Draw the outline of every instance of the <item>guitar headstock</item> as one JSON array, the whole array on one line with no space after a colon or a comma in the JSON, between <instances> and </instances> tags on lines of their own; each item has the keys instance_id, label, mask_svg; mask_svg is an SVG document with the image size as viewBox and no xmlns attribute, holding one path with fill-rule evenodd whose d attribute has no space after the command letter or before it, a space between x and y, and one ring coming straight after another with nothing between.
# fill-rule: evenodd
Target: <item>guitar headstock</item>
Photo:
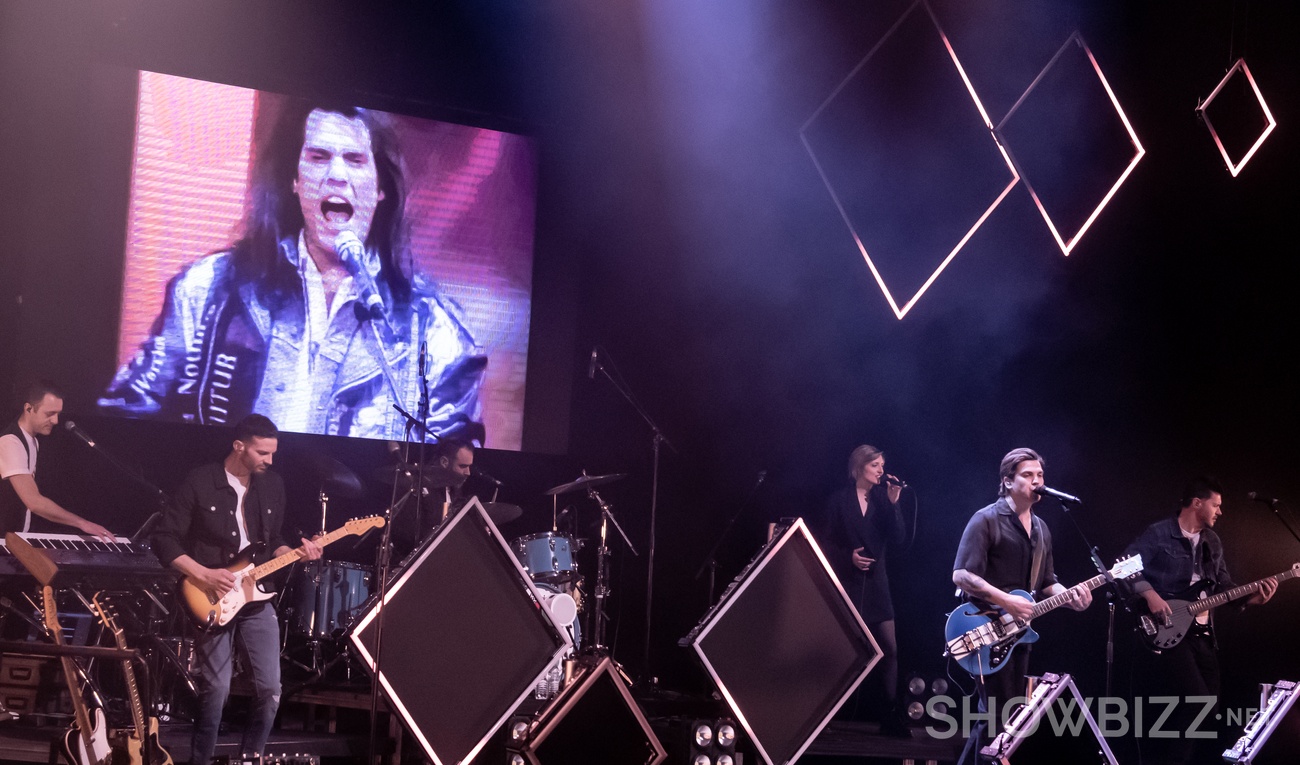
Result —
<instances>
[{"instance_id":1,"label":"guitar headstock","mask_svg":"<svg viewBox=\"0 0 1300 765\"><path fill-rule=\"evenodd\" d=\"M92 606L100 620L109 631L116 636L120 636L122 633L121 627L116 624L112 608L100 599L101 593L96 593L92 598Z\"/></svg>"},{"instance_id":2,"label":"guitar headstock","mask_svg":"<svg viewBox=\"0 0 1300 765\"><path fill-rule=\"evenodd\" d=\"M1108 573L1108 578L1113 580L1130 578L1142 572L1143 568L1143 562L1140 554L1136 554L1131 556L1119 559L1110 570Z\"/></svg>"},{"instance_id":3,"label":"guitar headstock","mask_svg":"<svg viewBox=\"0 0 1300 765\"><path fill-rule=\"evenodd\" d=\"M347 535L361 535L372 529L381 528L385 525L385 518L379 515L353 519L346 522L342 528Z\"/></svg>"}]
</instances>

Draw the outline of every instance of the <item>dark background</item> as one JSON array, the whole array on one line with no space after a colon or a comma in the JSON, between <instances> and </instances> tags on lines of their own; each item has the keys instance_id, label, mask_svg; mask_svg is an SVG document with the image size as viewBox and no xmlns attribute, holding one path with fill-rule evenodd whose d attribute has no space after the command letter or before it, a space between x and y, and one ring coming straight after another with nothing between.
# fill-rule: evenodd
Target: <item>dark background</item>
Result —
<instances>
[{"instance_id":1,"label":"dark background","mask_svg":"<svg viewBox=\"0 0 1300 765\"><path fill-rule=\"evenodd\" d=\"M760 544L767 519L810 512L842 481L847 452L863 441L885 448L890 471L907 478L919 510L915 543L890 561L905 668L940 673L940 625L953 603L950 566L966 517L994 498L998 459L1013 446L1032 445L1046 456L1048 482L1086 499L1075 519L1109 563L1144 526L1173 510L1185 479L1209 471L1228 484L1220 530L1235 577L1245 583L1300 560L1300 545L1247 490L1298 501L1295 387L1296 194L1300 11L1285 3L935 2L934 10L995 124L1075 29L1084 35L1148 153L1067 259L1049 235L1023 184L1014 189L902 322L886 304L799 138L802 125L910 6L907 2L749 1L406 3L116 0L112 2L0 2L0 158L6 194L0 265L0 384L25 375L48 375L69 388L67 411L166 490L195 462L222 454L227 434L198 428L101 419L88 415L114 355L134 108L127 71L142 68L283 92L345 94L366 105L526 132L540 137L542 167L524 453L484 452L478 462L508 483L502 497L529 510L507 537L549 526L544 489L587 471L630 473L606 493L644 557L650 506L651 431L605 379L585 379L590 349L599 344L671 443L662 454L650 668L670 686L700 688L701 675L675 641L700 619L708 595L695 572L729 516L746 507L720 558L719 590ZM964 177L902 162L936 158L970 128L970 102L953 101L950 118L903 137L889 121L939 96L917 84L952 76L922 24L875 62L858 123L846 119L820 161L835 168L861 163L852 188L854 209L879 213L859 234L906 272L913 243L952 223L924 204L905 212L919 189L960 210L998 168L981 158ZM1063 219L1079 221L1132 155L1123 133L1087 101L1055 95L1021 108L1007 138ZM1285 584L1272 604L1220 620L1229 707L1248 703L1255 683L1296 676L1300 666L1287 640L1300 592ZM1194 109L1243 54L1280 125L1237 179L1229 175ZM127 530L147 515L148 498L64 433L43 456L42 487L84 515ZM1103 691L1106 610L1046 616L1034 668L1075 673L1087 695ZM301 527L312 527L314 487L307 454L326 452L361 470L384 463L381 444L287 435L281 460ZM642 674L645 560L617 550L612 636L617 657ZM1091 574L1082 538L1054 503L1043 502L1061 579L1069 584ZM380 508L382 492L331 508L332 519ZM1126 687L1128 641L1121 616L1116 688ZM1258 114L1231 108L1215 122L1258 124ZM1096 81L1079 71L1057 74L1058 86ZM769 477L746 506L760 469Z\"/></svg>"}]
</instances>

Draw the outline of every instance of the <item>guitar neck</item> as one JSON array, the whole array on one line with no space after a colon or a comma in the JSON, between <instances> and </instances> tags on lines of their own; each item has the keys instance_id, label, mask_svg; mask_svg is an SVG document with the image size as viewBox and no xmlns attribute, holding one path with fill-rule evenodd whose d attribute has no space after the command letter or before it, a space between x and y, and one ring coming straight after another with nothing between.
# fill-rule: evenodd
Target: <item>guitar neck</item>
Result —
<instances>
[{"instance_id":1,"label":"guitar neck","mask_svg":"<svg viewBox=\"0 0 1300 765\"><path fill-rule=\"evenodd\" d=\"M1031 620L1070 602L1074 599L1071 592L1074 588L1050 597L1034 604L1032 613ZM1092 590L1104 584L1109 578L1106 574L1100 574L1075 586Z\"/></svg>"},{"instance_id":2,"label":"guitar neck","mask_svg":"<svg viewBox=\"0 0 1300 765\"><path fill-rule=\"evenodd\" d=\"M78 672L73 656L60 656L62 669L71 698L76 724L87 753L92 751L91 724L89 713L78 680ZM42 587L45 625L56 645L63 646L62 628L58 620L57 609L52 587L47 584Z\"/></svg>"},{"instance_id":3,"label":"guitar neck","mask_svg":"<svg viewBox=\"0 0 1300 765\"><path fill-rule=\"evenodd\" d=\"M1249 596L1259 591L1263 581L1262 579L1251 583L1232 588L1223 592L1196 600L1188 604L1187 608L1188 612L1194 615L1217 607L1238 599ZM1279 583L1300 575L1300 566L1294 566L1289 569L1274 576Z\"/></svg>"},{"instance_id":4,"label":"guitar neck","mask_svg":"<svg viewBox=\"0 0 1300 765\"><path fill-rule=\"evenodd\" d=\"M302 559L299 553L303 548L300 547L255 567L251 573L254 580L259 580L277 571L282 568ZM351 533L346 525L313 540L322 548Z\"/></svg>"}]
</instances>

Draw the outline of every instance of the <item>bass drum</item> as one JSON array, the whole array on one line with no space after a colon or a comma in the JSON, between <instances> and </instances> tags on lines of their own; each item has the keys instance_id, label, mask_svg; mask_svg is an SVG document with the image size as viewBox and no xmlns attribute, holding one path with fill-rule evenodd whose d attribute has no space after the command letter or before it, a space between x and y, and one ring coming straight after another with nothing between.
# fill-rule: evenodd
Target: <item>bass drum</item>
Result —
<instances>
[{"instance_id":1,"label":"bass drum","mask_svg":"<svg viewBox=\"0 0 1300 765\"><path fill-rule=\"evenodd\" d=\"M370 567L348 562L318 560L307 562L297 568L291 578L284 598L288 606L284 609L290 633L311 639L332 639L339 633L347 630L361 613L371 593L372 571Z\"/></svg>"},{"instance_id":2,"label":"bass drum","mask_svg":"<svg viewBox=\"0 0 1300 765\"><path fill-rule=\"evenodd\" d=\"M577 617L578 613L577 605L573 597L556 586L544 583L536 583L541 604L552 616L556 623L566 630L572 639L575 651L580 647L581 637L580 621Z\"/></svg>"}]
</instances>

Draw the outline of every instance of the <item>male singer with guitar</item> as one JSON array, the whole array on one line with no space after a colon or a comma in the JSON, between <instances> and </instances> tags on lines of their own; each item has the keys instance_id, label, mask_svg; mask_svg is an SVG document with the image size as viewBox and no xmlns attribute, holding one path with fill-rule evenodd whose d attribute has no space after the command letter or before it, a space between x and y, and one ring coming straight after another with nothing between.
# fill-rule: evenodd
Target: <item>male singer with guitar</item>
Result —
<instances>
[{"instance_id":1,"label":"male singer with guitar","mask_svg":"<svg viewBox=\"0 0 1300 765\"><path fill-rule=\"evenodd\" d=\"M1051 536L1046 524L1031 510L1040 497L1034 490L1044 485L1044 461L1033 449L1017 448L1005 455L1000 466L999 499L978 511L971 517L963 533L954 565L953 581L972 601L1005 610L1018 619L1031 619L1032 602L1009 591L1019 589L1044 597L1068 592L1057 580L1054 570ZM978 678L981 711L994 711L1000 724L1004 704L1013 698L1026 696L1029 645L1022 645L1015 648L1000 670ZM1082 612L1092 602L1091 592L1086 588L1077 588L1070 607ZM972 742L979 741L981 729L972 734ZM973 755L979 747L968 744L967 749Z\"/></svg>"},{"instance_id":2,"label":"male singer with guitar","mask_svg":"<svg viewBox=\"0 0 1300 765\"><path fill-rule=\"evenodd\" d=\"M255 544L272 552L253 555L258 562L292 552L281 537L285 503L284 485L279 475L268 471L278 446L278 430L269 418L253 413L237 423L232 449L223 461L202 466L189 474L165 514L152 541L159 559L220 596L233 589L235 578L225 567L235 562L243 549ZM237 632L250 660L256 694L241 747L241 754L261 756L274 721L281 693L279 627L271 600L245 604L226 627L203 630L194 643L199 702L192 738L191 764L207 765L213 757L220 720L231 682L234 637ZM306 559L320 559L322 550L315 542L303 538L299 554Z\"/></svg>"},{"instance_id":3,"label":"male singer with guitar","mask_svg":"<svg viewBox=\"0 0 1300 765\"><path fill-rule=\"evenodd\" d=\"M1234 588L1224 560L1222 542L1212 528L1222 512L1222 487L1211 478L1197 478L1185 486L1178 513L1151 524L1129 547L1126 552L1143 554L1144 571L1134 584L1133 591L1144 599L1148 611L1158 623L1173 617L1167 598L1196 599L1188 590L1201 585L1208 595ZM1141 683L1147 695L1217 697L1220 689L1220 674L1210 611L1200 612L1183 641L1158 653L1140 649ZM1198 739L1186 736L1188 728L1205 706L1194 701L1182 703L1162 729L1177 735L1173 739L1151 738L1143 741L1145 762L1192 763ZM1279 583L1275 576L1260 581L1258 591L1243 603L1262 604L1270 600ZM1216 761L1223 748L1213 738L1205 739L1201 759ZM1200 730L1207 735L1213 733L1213 722L1203 723Z\"/></svg>"}]
</instances>

